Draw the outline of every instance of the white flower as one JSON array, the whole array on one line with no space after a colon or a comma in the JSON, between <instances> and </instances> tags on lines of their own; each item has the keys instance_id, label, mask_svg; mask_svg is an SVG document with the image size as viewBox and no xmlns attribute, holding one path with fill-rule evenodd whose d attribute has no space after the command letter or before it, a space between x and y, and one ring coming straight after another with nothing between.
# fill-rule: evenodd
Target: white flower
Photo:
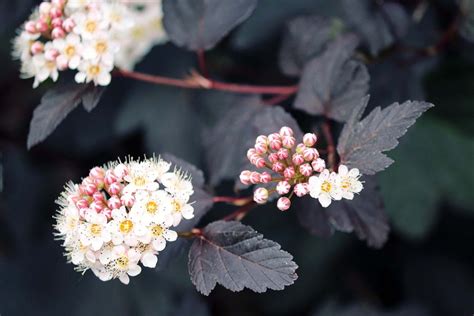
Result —
<instances>
[{"instance_id":1,"label":"white flower","mask_svg":"<svg viewBox=\"0 0 474 316\"><path fill-rule=\"evenodd\" d=\"M172 201L173 210L172 208L173 223L173 226L178 226L181 221L182 218L186 219L190 219L194 217L194 209L191 205L187 203L189 199L189 196L179 195L180 196L175 196L175 197Z\"/></svg>"},{"instance_id":2,"label":"white flower","mask_svg":"<svg viewBox=\"0 0 474 316\"><path fill-rule=\"evenodd\" d=\"M89 248L90 247L83 245L79 240L76 244L71 247L71 253L70 251L71 258L71 262L76 265L90 265L96 262L96 257L94 251ZM89 262L85 262L86 259Z\"/></svg>"},{"instance_id":3,"label":"white flower","mask_svg":"<svg viewBox=\"0 0 474 316\"><path fill-rule=\"evenodd\" d=\"M32 57L32 64L34 71L35 75L35 79L33 84L33 88L38 87L40 83L50 78L54 81L57 81L59 75L57 65L55 60L47 60L44 54L38 54Z\"/></svg>"},{"instance_id":4,"label":"white flower","mask_svg":"<svg viewBox=\"0 0 474 316\"><path fill-rule=\"evenodd\" d=\"M153 222L172 222L172 218L171 213L173 209L172 199L166 191L160 190L151 192L147 191L138 191L135 196L136 198L135 202L131 210L131 214L132 218L139 218L142 222L146 223Z\"/></svg>"},{"instance_id":5,"label":"white flower","mask_svg":"<svg viewBox=\"0 0 474 316\"><path fill-rule=\"evenodd\" d=\"M60 52L56 60L58 65L62 70L68 67L71 69L76 69L79 65L81 61L82 55L82 47L81 40L79 36L75 34L70 34L63 39L55 39L53 42L53 46Z\"/></svg>"},{"instance_id":6,"label":"white flower","mask_svg":"<svg viewBox=\"0 0 474 316\"><path fill-rule=\"evenodd\" d=\"M119 47L115 42L113 42L107 34L101 34L84 43L84 47L83 58L91 60L96 60L100 59L101 63L108 65L113 66L114 62L114 54L118 51Z\"/></svg>"},{"instance_id":7,"label":"white flower","mask_svg":"<svg viewBox=\"0 0 474 316\"><path fill-rule=\"evenodd\" d=\"M79 211L75 205L69 205L65 207L63 213L57 217L57 222L56 226L55 226L59 233L59 235L65 235L64 244L66 245L70 244L72 239L76 238L76 234L79 226L81 222L80 220Z\"/></svg>"},{"instance_id":8,"label":"white flower","mask_svg":"<svg viewBox=\"0 0 474 316\"><path fill-rule=\"evenodd\" d=\"M79 72L76 74L75 79L77 83L87 83L93 81L96 85L107 86L111 81L111 76L110 72L113 70L113 65L109 65L102 63L98 60L85 60L80 63L78 68Z\"/></svg>"},{"instance_id":9,"label":"white flower","mask_svg":"<svg viewBox=\"0 0 474 316\"><path fill-rule=\"evenodd\" d=\"M113 260L106 266L108 270L110 270L114 276L114 277L118 277L121 282L125 284L129 284L129 276L136 276L141 273L141 268L138 264L141 257L140 253L134 249L125 247L123 245L114 247L113 252L115 259Z\"/></svg>"},{"instance_id":10,"label":"white flower","mask_svg":"<svg viewBox=\"0 0 474 316\"><path fill-rule=\"evenodd\" d=\"M178 172L167 172L161 177L161 181L165 187L166 191L174 195L188 196L193 194L193 187L191 181L180 173Z\"/></svg>"},{"instance_id":11,"label":"white flower","mask_svg":"<svg viewBox=\"0 0 474 316\"><path fill-rule=\"evenodd\" d=\"M328 207L331 203L332 199L336 200L340 200L342 197L342 191L338 185L338 176L335 172L330 173L326 168L319 176L313 176L309 178L308 183L308 187L310 196L314 198L319 200L320 204L324 207Z\"/></svg>"},{"instance_id":12,"label":"white flower","mask_svg":"<svg viewBox=\"0 0 474 316\"><path fill-rule=\"evenodd\" d=\"M145 190L152 191L157 190L159 186L156 180L158 175L152 164L148 162L132 162L129 167L129 172L124 178L125 181L129 183L127 185L124 189L124 192L134 192L138 190Z\"/></svg>"},{"instance_id":13,"label":"white flower","mask_svg":"<svg viewBox=\"0 0 474 316\"><path fill-rule=\"evenodd\" d=\"M92 210L86 211L86 218L87 222L81 224L79 228L80 238L81 243L85 246L90 246L92 250L96 251L100 249L103 244L111 240L111 236L109 230L107 226L107 219L105 215L96 212Z\"/></svg>"},{"instance_id":14,"label":"white flower","mask_svg":"<svg viewBox=\"0 0 474 316\"><path fill-rule=\"evenodd\" d=\"M123 243L129 246L136 246L138 243L138 237L146 234L146 228L141 225L139 221L134 221L126 210L124 206L119 209L112 210L112 216L113 220L109 224L111 232L112 241L114 245L119 245Z\"/></svg>"},{"instance_id":15,"label":"white flower","mask_svg":"<svg viewBox=\"0 0 474 316\"><path fill-rule=\"evenodd\" d=\"M95 10L87 13L81 12L76 13L71 16L76 24L74 31L76 34L80 35L83 39L88 40L94 38L102 33L106 32L109 26L109 21L102 16L101 11Z\"/></svg>"},{"instance_id":16,"label":"white flower","mask_svg":"<svg viewBox=\"0 0 474 316\"><path fill-rule=\"evenodd\" d=\"M162 251L166 245L166 241L172 242L176 240L178 236L175 231L169 229L165 223L151 223L148 227L147 235L146 236L148 240L145 240L146 243L151 243L154 250L158 251Z\"/></svg>"},{"instance_id":17,"label":"white flower","mask_svg":"<svg viewBox=\"0 0 474 316\"><path fill-rule=\"evenodd\" d=\"M342 197L346 199L352 200L354 196L354 193L359 193L363 190L363 185L359 179L361 175L357 168L353 168L349 171L346 165L340 165L338 169L339 180L339 184L342 191Z\"/></svg>"}]
</instances>

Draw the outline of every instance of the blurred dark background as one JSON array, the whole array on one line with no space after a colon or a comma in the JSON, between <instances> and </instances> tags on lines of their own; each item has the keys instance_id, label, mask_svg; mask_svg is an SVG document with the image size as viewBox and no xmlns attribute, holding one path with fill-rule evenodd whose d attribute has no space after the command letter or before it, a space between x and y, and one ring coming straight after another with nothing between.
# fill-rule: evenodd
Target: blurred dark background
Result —
<instances>
[{"instance_id":1,"label":"blurred dark background","mask_svg":"<svg viewBox=\"0 0 474 316\"><path fill-rule=\"evenodd\" d=\"M67 180L78 181L92 167L129 154L134 155L169 152L206 170L200 136L204 128L212 126L226 107L222 93L192 91L151 85L116 77L95 110L88 114L81 108L76 109L45 142L27 152L26 137L33 110L51 82L32 90L32 80L19 80L19 65L10 58L10 41L36 1L31 0L12 1L1 0L0 5L1 22L0 123L0 312L1 316L20 315L372 315L472 315L474 311L474 180L472 164L474 160L474 45L469 42L469 24L457 24L455 33L445 37L447 31L459 17L459 1L399 1L411 19L419 19L419 23L411 23L402 37L373 52L370 42L361 49L361 58L367 61L371 78L371 106L382 106L409 99L427 100L437 105L408 132L397 149L388 154L397 162L379 177L392 228L389 240L381 250L370 249L353 235L338 233L329 240L311 236L298 223L294 214L276 212L275 206L263 207L251 213L245 221L292 253L299 267L297 282L283 291L258 294L248 291L233 293L218 286L208 298L196 293L187 273L187 260L185 251L157 271L146 269L126 287L116 281L103 283L89 273L82 276L63 258L60 243L53 240L52 229L55 200ZM294 84L297 79L285 77L278 69L278 52L284 23L299 14L316 14L348 21L339 1L301 0L261 0L255 13L206 56L211 75L224 81L260 84ZM196 55L168 44L154 48L137 68L148 73L181 77L197 66ZM282 104L306 129L315 119L291 109L291 99ZM231 207L217 204L203 221L216 218L231 211ZM395 48L401 43L419 48L420 54L406 56ZM232 181L212 189L221 194L232 194ZM447 37L433 54L426 54L424 48L438 43Z\"/></svg>"}]
</instances>

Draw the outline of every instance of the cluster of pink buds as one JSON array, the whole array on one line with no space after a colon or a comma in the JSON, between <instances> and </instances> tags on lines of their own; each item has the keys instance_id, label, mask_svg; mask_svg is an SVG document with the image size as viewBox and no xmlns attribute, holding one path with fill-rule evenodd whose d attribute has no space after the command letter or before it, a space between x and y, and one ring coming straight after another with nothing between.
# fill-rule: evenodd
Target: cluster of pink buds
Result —
<instances>
[{"instance_id":1,"label":"cluster of pink buds","mask_svg":"<svg viewBox=\"0 0 474 316\"><path fill-rule=\"evenodd\" d=\"M64 6L67 0L53 0L50 2L43 2L40 4L37 16L31 18L25 25L25 30L32 35L43 35L53 38L61 38L65 36L66 32L71 32L75 25L72 20L64 17ZM36 44L40 44L38 41Z\"/></svg>"},{"instance_id":2,"label":"cluster of pink buds","mask_svg":"<svg viewBox=\"0 0 474 316\"><path fill-rule=\"evenodd\" d=\"M341 165L338 173L329 171L326 167L325 159L321 159L318 151L315 147L318 137L312 133L308 133L303 136L302 142L297 143L292 129L288 127L282 127L279 132L268 135L261 135L257 137L254 147L247 150L247 157L252 164L259 169L268 169L262 172L245 170L240 173L240 181L246 185L252 185L265 184L265 187L259 187L254 192L254 201L259 204L265 204L273 193L280 195L276 206L282 211L288 210L292 204L290 200L293 195L300 197L309 194L320 202L323 207L328 207L332 200L339 200L343 198L352 199L354 193L359 193L362 189L362 183L358 180L360 176L358 169L348 170L346 166ZM269 183L275 183L275 188L269 188Z\"/></svg>"}]
</instances>

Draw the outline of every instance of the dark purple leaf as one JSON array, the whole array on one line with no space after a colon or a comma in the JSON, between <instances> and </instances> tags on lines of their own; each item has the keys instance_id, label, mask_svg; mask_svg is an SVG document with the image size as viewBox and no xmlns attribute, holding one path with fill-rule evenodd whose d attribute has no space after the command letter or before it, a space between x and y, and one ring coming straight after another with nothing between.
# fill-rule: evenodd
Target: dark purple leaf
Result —
<instances>
[{"instance_id":1,"label":"dark purple leaf","mask_svg":"<svg viewBox=\"0 0 474 316\"><path fill-rule=\"evenodd\" d=\"M68 85L58 85L51 89L42 97L40 105L34 110L33 117L30 126L30 130L28 135L27 146L29 149L47 138L67 115L82 102L86 110L91 111L97 104L104 89L95 87L93 84L80 85L76 84L70 84Z\"/></svg>"},{"instance_id":2,"label":"dark purple leaf","mask_svg":"<svg viewBox=\"0 0 474 316\"><path fill-rule=\"evenodd\" d=\"M349 0L343 0L342 3L345 13L346 19L350 26L358 33L369 48L371 54L375 56L383 49L394 43L396 39L404 35L409 25L410 18L401 5L394 3L386 3L381 5L375 1L369 0L361 0L357 1Z\"/></svg>"},{"instance_id":3,"label":"dark purple leaf","mask_svg":"<svg viewBox=\"0 0 474 316\"><path fill-rule=\"evenodd\" d=\"M300 87L294 104L295 108L302 110L310 114L317 115L324 115L342 122L347 120L351 112L357 101L367 94L369 86L369 75L365 66L361 63L350 59L351 58L358 43L357 37L353 35L347 35L339 38L329 45L326 51L319 57L314 58L306 64L300 82Z\"/></svg>"},{"instance_id":4,"label":"dark purple leaf","mask_svg":"<svg viewBox=\"0 0 474 316\"><path fill-rule=\"evenodd\" d=\"M279 55L279 63L280 67L285 74L292 76L296 76L300 75L306 62L315 56L319 55L325 48L327 44L342 32L343 25L339 20L327 18L315 15L309 15L307 16L301 16L294 19L287 23L283 37L281 49Z\"/></svg>"},{"instance_id":5,"label":"dark purple leaf","mask_svg":"<svg viewBox=\"0 0 474 316\"><path fill-rule=\"evenodd\" d=\"M297 277L295 272L297 265L292 261L293 257L288 253L282 250L279 244L270 240L264 239L262 235L251 228L235 221L218 221L210 224L204 228L202 235L194 241L189 253L189 272L193 283L201 294L207 295L212 291L217 283L232 291L240 291L247 288L259 293L264 292L268 289L281 290L286 286L293 284Z\"/></svg>"},{"instance_id":6,"label":"dark purple leaf","mask_svg":"<svg viewBox=\"0 0 474 316\"><path fill-rule=\"evenodd\" d=\"M298 217L302 225L308 229L312 234L323 236L329 236L335 231L340 231L348 233L354 232L360 239L365 240L369 246L379 248L384 244L387 239L389 231L388 219L385 213L381 196L375 179L366 177L363 191L352 200L335 201L327 208L322 208L317 200L309 197L307 197L297 202L298 212Z\"/></svg>"},{"instance_id":7,"label":"dark purple leaf","mask_svg":"<svg viewBox=\"0 0 474 316\"><path fill-rule=\"evenodd\" d=\"M163 0L164 22L164 26L172 42L179 46L185 47L191 50L207 50L212 48L225 36L234 28L249 17L257 5L257 0Z\"/></svg>"},{"instance_id":8,"label":"dark purple leaf","mask_svg":"<svg viewBox=\"0 0 474 316\"><path fill-rule=\"evenodd\" d=\"M237 177L241 170L250 169L252 166L247 159L246 154L247 150L254 146L256 137L262 134L268 134L279 131L282 126L290 126L294 131L297 139L302 137L302 133L294 119L280 107L263 105L259 96L239 97L234 104L228 104L229 109L214 127L204 133L204 141L207 165L210 175L210 181L211 185L215 185L224 179L231 179Z\"/></svg>"},{"instance_id":9,"label":"dark purple leaf","mask_svg":"<svg viewBox=\"0 0 474 316\"><path fill-rule=\"evenodd\" d=\"M368 114L364 119L360 120L369 99L365 97L359 105L355 107L351 117L343 129L339 138L337 150L341 158L341 163L353 167L358 168L364 174L372 175L383 170L392 164L393 160L386 156L383 152L388 151L394 148L398 145L398 139L406 133L408 128L415 123L416 119L434 104L418 101L407 101L401 104L395 103L383 109L377 107Z\"/></svg>"}]
</instances>

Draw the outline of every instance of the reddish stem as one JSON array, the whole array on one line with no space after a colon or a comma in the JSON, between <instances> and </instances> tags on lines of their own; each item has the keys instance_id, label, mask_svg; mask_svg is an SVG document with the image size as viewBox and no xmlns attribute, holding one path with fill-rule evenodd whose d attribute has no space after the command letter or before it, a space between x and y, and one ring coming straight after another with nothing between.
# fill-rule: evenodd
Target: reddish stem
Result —
<instances>
[{"instance_id":1,"label":"reddish stem","mask_svg":"<svg viewBox=\"0 0 474 316\"><path fill-rule=\"evenodd\" d=\"M121 76L155 84L159 84L193 89L209 89L248 94L284 94L286 95L295 93L298 89L298 85L284 86L264 86L246 85L221 82L208 79L196 73L192 73L191 77L184 79L178 79L160 76L151 75L137 72L119 69L114 73Z\"/></svg>"},{"instance_id":2,"label":"reddish stem","mask_svg":"<svg viewBox=\"0 0 474 316\"><path fill-rule=\"evenodd\" d=\"M209 77L209 74L207 68L205 56L204 50L200 49L197 52L198 62L200 71L203 73L204 77Z\"/></svg>"}]
</instances>

